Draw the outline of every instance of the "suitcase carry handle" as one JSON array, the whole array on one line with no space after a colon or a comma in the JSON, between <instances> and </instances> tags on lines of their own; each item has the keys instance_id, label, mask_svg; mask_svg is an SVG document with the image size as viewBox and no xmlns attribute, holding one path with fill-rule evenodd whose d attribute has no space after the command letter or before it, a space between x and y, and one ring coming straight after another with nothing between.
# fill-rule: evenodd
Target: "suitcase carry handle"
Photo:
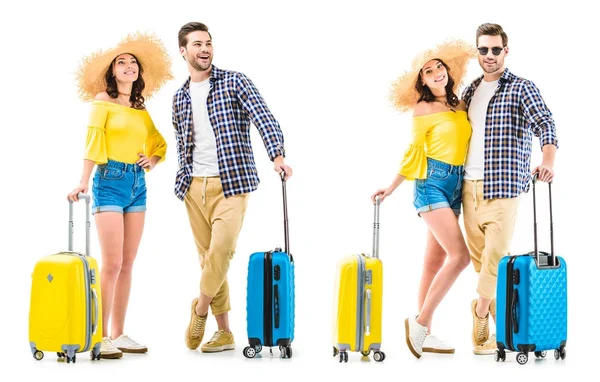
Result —
<instances>
[{"instance_id":1,"label":"suitcase carry handle","mask_svg":"<svg viewBox=\"0 0 600 382\"><path fill-rule=\"evenodd\" d=\"M91 198L89 195L83 193L79 193L78 196L79 199L84 199L86 206L86 227L85 231L86 237L86 250L85 255L90 256L90 214L91 206L90 208ZM68 251L73 251L73 201L69 200L69 224L68 247Z\"/></svg>"},{"instance_id":2,"label":"suitcase carry handle","mask_svg":"<svg viewBox=\"0 0 600 382\"><path fill-rule=\"evenodd\" d=\"M515 288L513 291L512 305L511 307L512 319L513 331L516 335L519 331L517 312L518 294L518 290Z\"/></svg>"},{"instance_id":3,"label":"suitcase carry handle","mask_svg":"<svg viewBox=\"0 0 600 382\"><path fill-rule=\"evenodd\" d=\"M274 284L274 296L273 300L274 306L274 328L278 329L280 325L279 326L280 320L280 312L279 299L279 295L278 284Z\"/></svg>"},{"instance_id":4,"label":"suitcase carry handle","mask_svg":"<svg viewBox=\"0 0 600 382\"><path fill-rule=\"evenodd\" d=\"M375 197L376 199L374 210L373 236L373 248L372 253L374 258L379 258L379 231L380 225L379 221L380 215L380 209L381 199L379 195Z\"/></svg>"},{"instance_id":5,"label":"suitcase carry handle","mask_svg":"<svg viewBox=\"0 0 600 382\"><path fill-rule=\"evenodd\" d=\"M286 184L285 175L285 171L283 171L279 174L281 175L282 185L283 202L284 222L284 244L285 246L284 251L290 256L290 260L293 261L293 258L289 250L289 231L288 222L287 199Z\"/></svg>"},{"instance_id":6,"label":"suitcase carry handle","mask_svg":"<svg viewBox=\"0 0 600 382\"><path fill-rule=\"evenodd\" d=\"M534 253L538 267L542 267L540 264L540 253L538 249L537 220L536 197L536 185L538 177L538 173L535 173L532 178L533 190L533 206L534 228ZM550 242L551 248L550 253L548 257L548 262L547 266L551 267L555 266L556 261L554 251L553 224L552 209L552 203L551 182L548 183L549 201L550 232Z\"/></svg>"},{"instance_id":7,"label":"suitcase carry handle","mask_svg":"<svg viewBox=\"0 0 600 382\"><path fill-rule=\"evenodd\" d=\"M365 333L366 335L370 335L371 319L371 289L367 289L366 292L365 296L366 300L366 316Z\"/></svg>"},{"instance_id":8,"label":"suitcase carry handle","mask_svg":"<svg viewBox=\"0 0 600 382\"><path fill-rule=\"evenodd\" d=\"M92 289L92 294L94 305L94 317L92 327L92 333L95 335L98 327L98 308L99 306L98 297L95 289Z\"/></svg>"}]
</instances>

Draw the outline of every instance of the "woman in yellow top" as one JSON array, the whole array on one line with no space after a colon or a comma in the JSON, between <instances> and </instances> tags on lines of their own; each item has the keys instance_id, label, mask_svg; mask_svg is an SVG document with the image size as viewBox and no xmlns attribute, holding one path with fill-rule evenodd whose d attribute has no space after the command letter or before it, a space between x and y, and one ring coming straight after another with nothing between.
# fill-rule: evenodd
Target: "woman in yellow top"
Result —
<instances>
[{"instance_id":1,"label":"woman in yellow top","mask_svg":"<svg viewBox=\"0 0 600 382\"><path fill-rule=\"evenodd\" d=\"M405 320L406 342L411 353L419 359L423 352L454 353L454 349L429 332L434 311L460 274L470 263L469 253L458 222L461 204L461 190L463 175L463 167L471 134L471 128L464 103L460 101L455 93L467 69L468 62L474 55L475 49L460 41L452 41L422 53L414 59L412 70L404 75L393 85L392 100L401 111L413 109L412 141L406 151L398 173L389 187L376 191L371 197L380 196L382 201L388 196L405 180L414 180L414 205L418 214L426 222L428 229L424 267L419 288L418 313Z\"/></svg>"},{"instance_id":2,"label":"woman in yellow top","mask_svg":"<svg viewBox=\"0 0 600 382\"><path fill-rule=\"evenodd\" d=\"M92 208L95 218L102 255L100 280L102 301L102 324L103 338L100 348L100 358L121 358L123 352L142 353L147 352L147 347L133 340L123 332L131 285L132 268L143 231L146 206L146 189L145 174L165 159L167 144L155 126L144 104L145 99L172 77L170 73L170 60L161 42L152 36L138 34L127 36L116 48L104 53L97 53L87 58L80 69L79 84L81 97L92 102L85 146L83 172L80 183L68 196L68 200L77 201L79 193L87 193L89 180L92 171L97 164L92 186ZM111 336L107 329L111 318Z\"/></svg>"}]
</instances>

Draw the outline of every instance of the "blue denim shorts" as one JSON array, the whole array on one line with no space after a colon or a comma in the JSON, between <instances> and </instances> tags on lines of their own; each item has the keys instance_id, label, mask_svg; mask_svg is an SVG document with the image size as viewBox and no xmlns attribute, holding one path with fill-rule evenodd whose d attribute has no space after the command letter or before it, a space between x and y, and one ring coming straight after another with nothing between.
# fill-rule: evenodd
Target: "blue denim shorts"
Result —
<instances>
[{"instance_id":1,"label":"blue denim shorts","mask_svg":"<svg viewBox=\"0 0 600 382\"><path fill-rule=\"evenodd\" d=\"M146 189L145 172L142 167L136 164L127 164L109 159L107 164L98 165L93 180L92 192L93 198L92 209L92 213L103 212L117 212L121 213L134 212L142 212L146 210Z\"/></svg>"},{"instance_id":2,"label":"blue denim shorts","mask_svg":"<svg viewBox=\"0 0 600 382\"><path fill-rule=\"evenodd\" d=\"M450 207L456 215L460 215L462 198L463 166L454 166L431 158L427 158L427 179L416 179L414 182L414 205L420 217L420 212L430 211L441 208Z\"/></svg>"}]
</instances>

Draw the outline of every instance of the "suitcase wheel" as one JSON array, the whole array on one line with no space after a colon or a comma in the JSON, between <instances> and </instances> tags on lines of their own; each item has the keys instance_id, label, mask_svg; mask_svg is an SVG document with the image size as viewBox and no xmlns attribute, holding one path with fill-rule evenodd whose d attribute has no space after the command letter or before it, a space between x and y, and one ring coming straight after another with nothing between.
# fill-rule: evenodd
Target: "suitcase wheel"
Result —
<instances>
[{"instance_id":1,"label":"suitcase wheel","mask_svg":"<svg viewBox=\"0 0 600 382\"><path fill-rule=\"evenodd\" d=\"M528 361L528 354L524 352L519 352L516 357L517 362L522 365L526 364Z\"/></svg>"},{"instance_id":2,"label":"suitcase wheel","mask_svg":"<svg viewBox=\"0 0 600 382\"><path fill-rule=\"evenodd\" d=\"M348 353L346 351L343 351L339 352L339 362L348 362Z\"/></svg>"},{"instance_id":3,"label":"suitcase wheel","mask_svg":"<svg viewBox=\"0 0 600 382\"><path fill-rule=\"evenodd\" d=\"M536 358L545 358L547 354L547 352L545 351L535 351L534 354Z\"/></svg>"},{"instance_id":4,"label":"suitcase wheel","mask_svg":"<svg viewBox=\"0 0 600 382\"><path fill-rule=\"evenodd\" d=\"M289 346L279 346L280 353L280 357L284 359L293 357L292 356L292 350L291 346L287 345Z\"/></svg>"},{"instance_id":5,"label":"suitcase wheel","mask_svg":"<svg viewBox=\"0 0 600 382\"><path fill-rule=\"evenodd\" d=\"M373 359L377 362L382 362L385 358L385 353L381 351L377 350L378 351L375 351L373 355Z\"/></svg>"},{"instance_id":6,"label":"suitcase wheel","mask_svg":"<svg viewBox=\"0 0 600 382\"><path fill-rule=\"evenodd\" d=\"M253 358L256 356L257 352L255 348L255 347L248 346L243 349L243 353L246 358Z\"/></svg>"},{"instance_id":7,"label":"suitcase wheel","mask_svg":"<svg viewBox=\"0 0 600 382\"><path fill-rule=\"evenodd\" d=\"M70 355L63 353L65 352L57 352L57 357L60 359L65 358L67 363L72 363L70 362L76 363L76 355L74 352L73 356L68 356ZM99 359L100 355L98 354L97 359ZM43 357L43 352L42 354L42 359ZM93 353L92 352L92 357L93 357ZM35 353L34 356L36 356ZM36 359L38 359L37 356ZM92 358L93 361L94 358Z\"/></svg>"},{"instance_id":8,"label":"suitcase wheel","mask_svg":"<svg viewBox=\"0 0 600 382\"><path fill-rule=\"evenodd\" d=\"M566 356L566 348L564 347L559 348L561 349L555 349L554 353L554 357L557 361L559 358L564 360Z\"/></svg>"},{"instance_id":9,"label":"suitcase wheel","mask_svg":"<svg viewBox=\"0 0 600 382\"><path fill-rule=\"evenodd\" d=\"M502 350L496 350L494 356L495 361L497 362L502 361L503 363L506 359L506 353L504 349L500 349Z\"/></svg>"},{"instance_id":10,"label":"suitcase wheel","mask_svg":"<svg viewBox=\"0 0 600 382\"><path fill-rule=\"evenodd\" d=\"M370 354L370 350L366 351L361 351L361 353L363 356L368 357Z\"/></svg>"},{"instance_id":11,"label":"suitcase wheel","mask_svg":"<svg viewBox=\"0 0 600 382\"><path fill-rule=\"evenodd\" d=\"M336 357L339 353L338 349L334 346L333 347L333 357Z\"/></svg>"},{"instance_id":12,"label":"suitcase wheel","mask_svg":"<svg viewBox=\"0 0 600 382\"><path fill-rule=\"evenodd\" d=\"M35 350L35 351L33 355L36 360L42 360L44 356L44 354L43 352L39 350Z\"/></svg>"}]
</instances>

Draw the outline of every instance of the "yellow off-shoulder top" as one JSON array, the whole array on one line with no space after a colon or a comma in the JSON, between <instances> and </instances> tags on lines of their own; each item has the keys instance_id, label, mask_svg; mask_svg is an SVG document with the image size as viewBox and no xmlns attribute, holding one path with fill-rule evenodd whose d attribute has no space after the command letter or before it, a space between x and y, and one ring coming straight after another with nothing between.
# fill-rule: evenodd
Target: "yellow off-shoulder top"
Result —
<instances>
[{"instance_id":1,"label":"yellow off-shoulder top","mask_svg":"<svg viewBox=\"0 0 600 382\"><path fill-rule=\"evenodd\" d=\"M163 137L156 128L147 110L140 110L106 101L94 100L91 105L91 109L84 152L84 159L92 160L97 164L107 163L108 159L133 164L139 159L138 153L143 153L149 158L156 156L161 158L160 162L165 160L167 145Z\"/></svg>"},{"instance_id":2,"label":"yellow off-shoulder top","mask_svg":"<svg viewBox=\"0 0 600 382\"><path fill-rule=\"evenodd\" d=\"M421 116L413 117L412 140L404 155L398 174L405 176L407 180L422 179L427 179L427 157L457 166L464 165L472 129L466 111L445 111Z\"/></svg>"}]
</instances>

